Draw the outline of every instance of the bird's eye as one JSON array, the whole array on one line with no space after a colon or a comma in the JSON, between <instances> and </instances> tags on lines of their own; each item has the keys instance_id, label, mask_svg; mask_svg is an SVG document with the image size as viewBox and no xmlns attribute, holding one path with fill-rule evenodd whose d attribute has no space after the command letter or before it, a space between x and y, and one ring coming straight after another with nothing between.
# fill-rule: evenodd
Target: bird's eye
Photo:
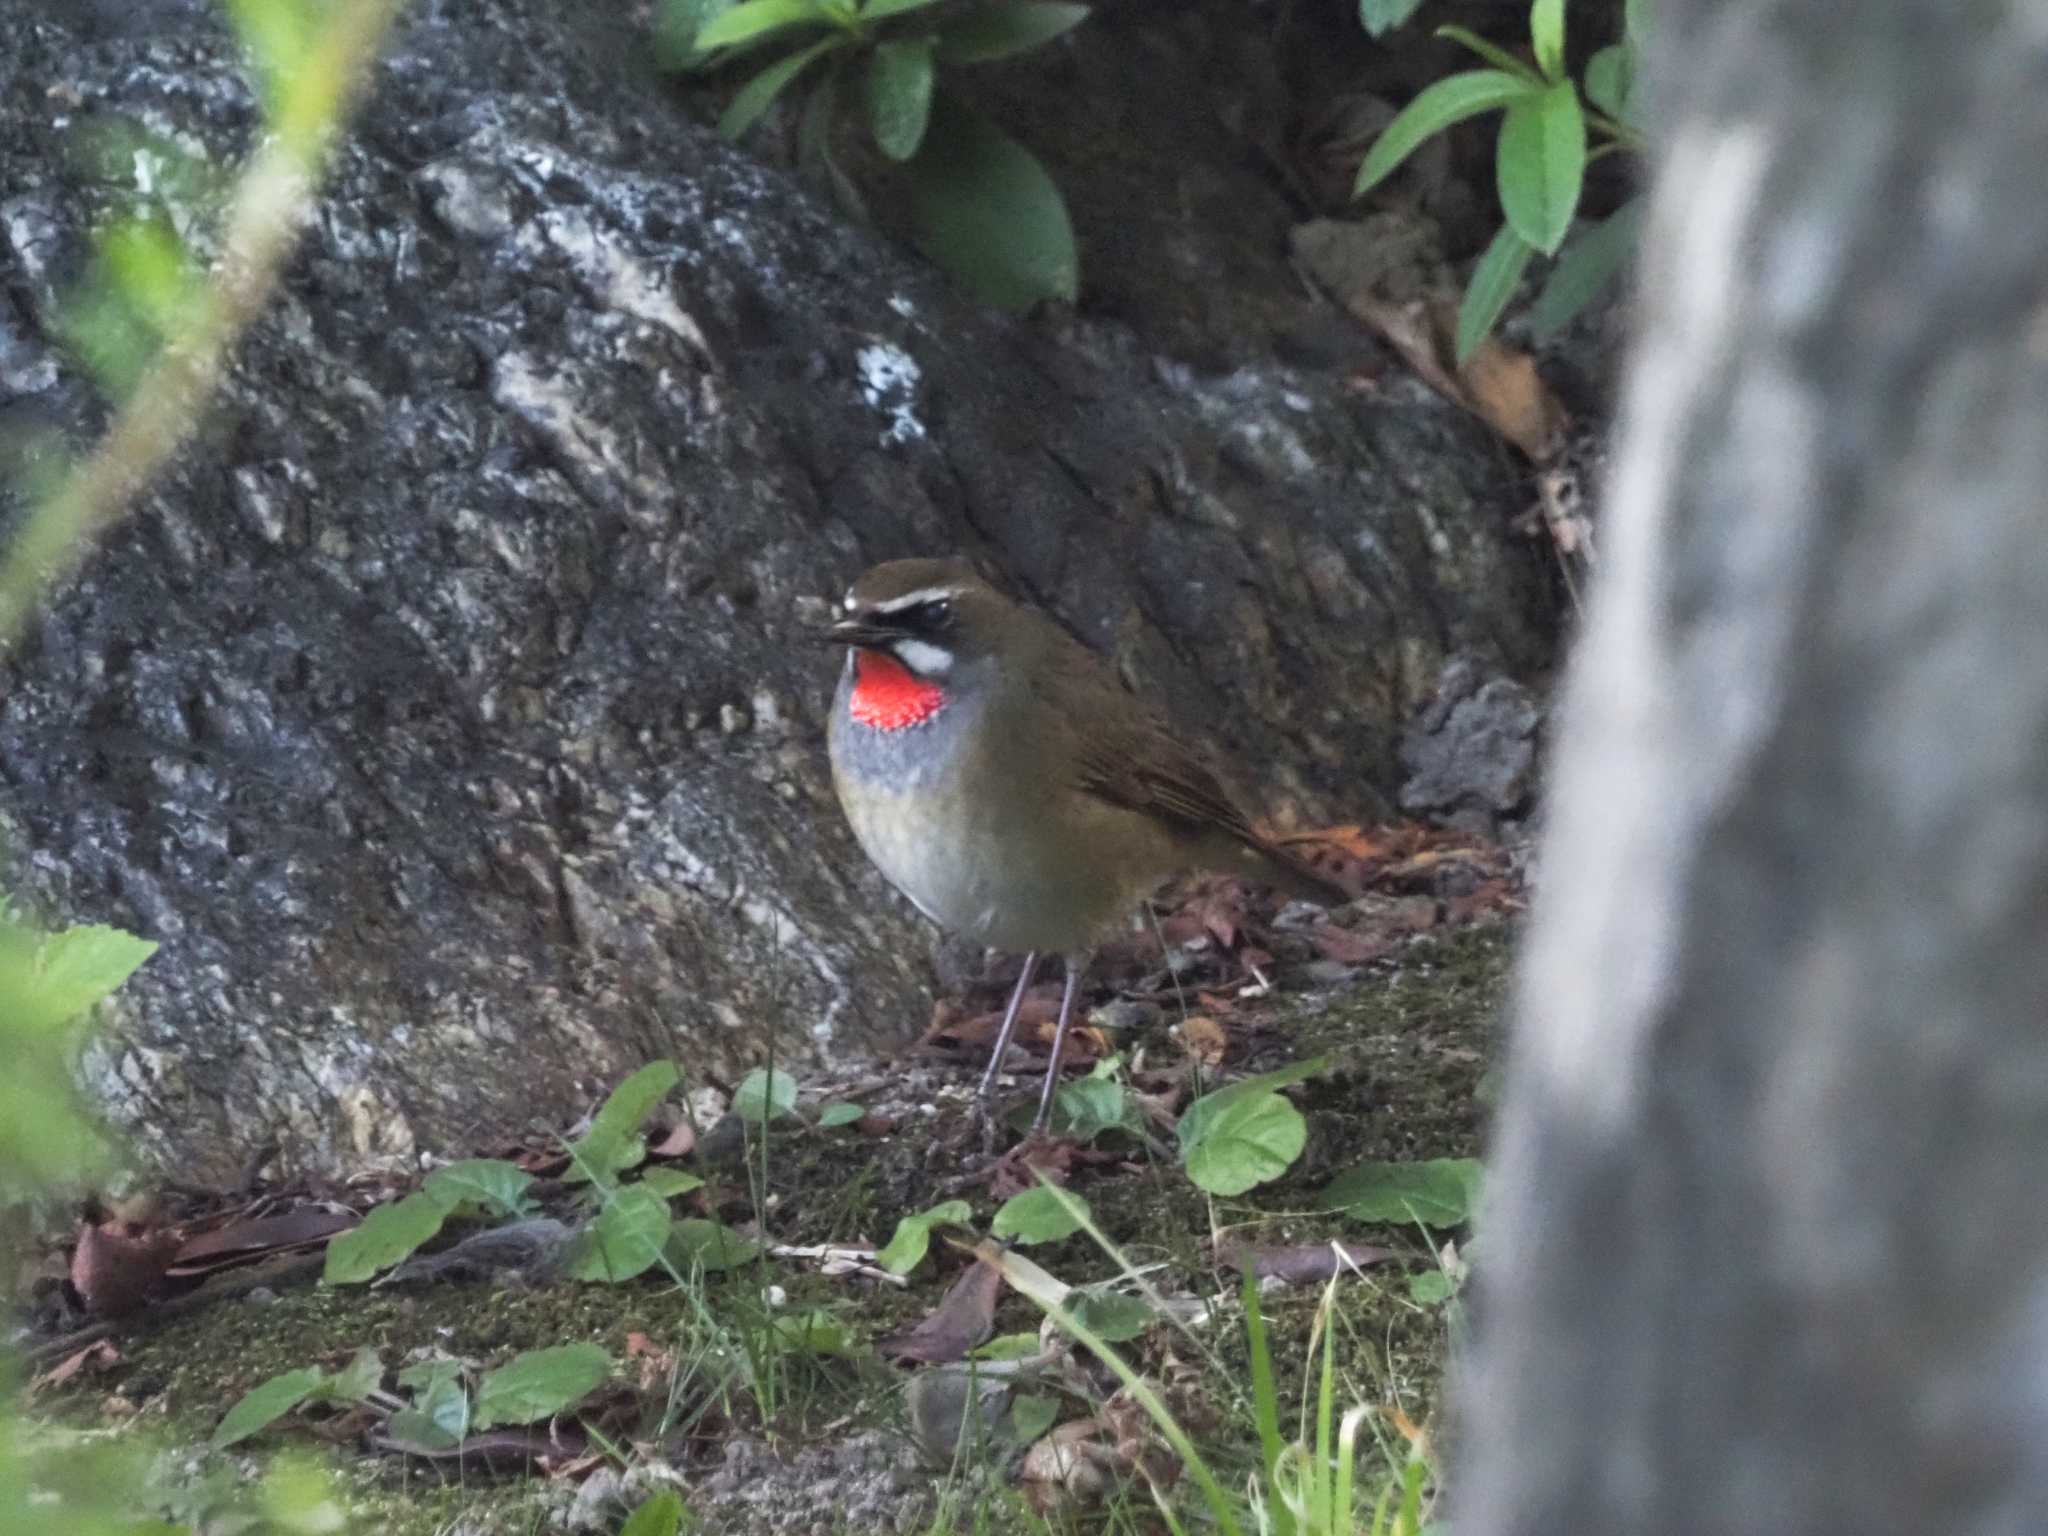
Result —
<instances>
[{"instance_id":1,"label":"bird's eye","mask_svg":"<svg viewBox=\"0 0 2048 1536\"><path fill-rule=\"evenodd\" d=\"M924 605L923 617L926 623L935 628L942 628L952 621L952 604L950 600L941 598L933 600Z\"/></svg>"}]
</instances>

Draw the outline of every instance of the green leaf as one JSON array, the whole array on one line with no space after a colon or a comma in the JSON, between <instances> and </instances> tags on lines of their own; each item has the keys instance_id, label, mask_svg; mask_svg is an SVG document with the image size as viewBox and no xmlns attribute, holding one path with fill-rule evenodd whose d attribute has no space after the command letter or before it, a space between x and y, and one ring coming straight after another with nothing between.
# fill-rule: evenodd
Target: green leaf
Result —
<instances>
[{"instance_id":1,"label":"green leaf","mask_svg":"<svg viewBox=\"0 0 2048 1536\"><path fill-rule=\"evenodd\" d=\"M549 1418L580 1400L604 1381L610 1370L610 1357L601 1347L587 1342L526 1351L483 1377L477 1389L473 1427L479 1430L506 1424L526 1424Z\"/></svg>"},{"instance_id":2,"label":"green leaf","mask_svg":"<svg viewBox=\"0 0 2048 1536\"><path fill-rule=\"evenodd\" d=\"M1404 1224L1412 1221L1435 1227L1449 1227L1468 1222L1476 1205L1482 1169L1477 1159L1438 1159L1422 1161L1364 1163L1335 1178L1315 1199L1318 1209L1339 1210L1358 1221Z\"/></svg>"},{"instance_id":3,"label":"green leaf","mask_svg":"<svg viewBox=\"0 0 2048 1536\"><path fill-rule=\"evenodd\" d=\"M1105 1063L1098 1063L1098 1070L1087 1077L1062 1084L1056 1092L1051 1123L1054 1133L1086 1143L1107 1131L1127 1128L1129 1117L1129 1100L1123 1086L1110 1074L1099 1070Z\"/></svg>"},{"instance_id":4,"label":"green leaf","mask_svg":"<svg viewBox=\"0 0 2048 1536\"><path fill-rule=\"evenodd\" d=\"M618 1536L677 1536L682 1527L684 1508L680 1495L671 1490L665 1490L647 1499L634 1510L620 1528Z\"/></svg>"},{"instance_id":5,"label":"green leaf","mask_svg":"<svg viewBox=\"0 0 2048 1536\"><path fill-rule=\"evenodd\" d=\"M399 1384L415 1392L414 1405L391 1418L391 1433L432 1449L456 1446L469 1433L471 1416L470 1399L462 1383L460 1362L436 1360L400 1372Z\"/></svg>"},{"instance_id":6,"label":"green leaf","mask_svg":"<svg viewBox=\"0 0 2048 1536\"><path fill-rule=\"evenodd\" d=\"M1138 1297L1109 1293L1089 1293L1078 1298L1068 1309L1075 1320L1109 1343L1125 1342L1143 1333L1156 1319L1156 1315L1145 1301Z\"/></svg>"},{"instance_id":7,"label":"green leaf","mask_svg":"<svg viewBox=\"0 0 2048 1536\"><path fill-rule=\"evenodd\" d=\"M844 45L845 36L833 36L823 40L770 66L753 77L736 93L717 125L719 133L728 140L737 140L765 113L776 97L819 57Z\"/></svg>"},{"instance_id":8,"label":"green leaf","mask_svg":"<svg viewBox=\"0 0 2048 1536\"><path fill-rule=\"evenodd\" d=\"M936 0L870 0L858 13L862 21L873 22L927 7L938 2Z\"/></svg>"},{"instance_id":9,"label":"green leaf","mask_svg":"<svg viewBox=\"0 0 2048 1536\"><path fill-rule=\"evenodd\" d=\"M825 1309L813 1307L774 1319L773 1328L778 1340L786 1347L799 1352L814 1355L854 1358L867 1354L866 1347L841 1320Z\"/></svg>"},{"instance_id":10,"label":"green leaf","mask_svg":"<svg viewBox=\"0 0 2048 1536\"><path fill-rule=\"evenodd\" d=\"M696 50L705 51L749 43L780 29L810 23L823 23L828 20L822 7L814 0L744 0L711 18L696 32L693 42Z\"/></svg>"},{"instance_id":11,"label":"green leaf","mask_svg":"<svg viewBox=\"0 0 2048 1536\"><path fill-rule=\"evenodd\" d=\"M1019 3L985 5L966 12L941 28L938 57L950 64L968 64L994 60L1034 48L1062 34L1088 18L1090 7L1078 4L1056 3L1052 0L1023 0Z\"/></svg>"},{"instance_id":12,"label":"green leaf","mask_svg":"<svg viewBox=\"0 0 2048 1536\"><path fill-rule=\"evenodd\" d=\"M255 1435L323 1390L327 1379L318 1367L306 1367L273 1377L247 1393L230 1408L215 1430L210 1442L214 1449L222 1449Z\"/></svg>"},{"instance_id":13,"label":"green leaf","mask_svg":"<svg viewBox=\"0 0 2048 1536\"><path fill-rule=\"evenodd\" d=\"M819 1128L830 1129L855 1124L866 1116L867 1110L860 1104L841 1101L824 1106L819 1115L818 1122Z\"/></svg>"},{"instance_id":14,"label":"green leaf","mask_svg":"<svg viewBox=\"0 0 2048 1536\"><path fill-rule=\"evenodd\" d=\"M708 1273L726 1271L752 1260L762 1252L761 1245L710 1219L692 1218L674 1222L666 1251L671 1265L686 1276L693 1268Z\"/></svg>"},{"instance_id":15,"label":"green leaf","mask_svg":"<svg viewBox=\"0 0 2048 1536\"><path fill-rule=\"evenodd\" d=\"M920 151L909 163L912 220L919 247L979 299L1002 308L1023 309L1044 298L1074 299L1078 288L1078 255L1060 192L1034 157L949 93L940 91L934 99L933 119Z\"/></svg>"},{"instance_id":16,"label":"green leaf","mask_svg":"<svg viewBox=\"0 0 2048 1536\"><path fill-rule=\"evenodd\" d=\"M1184 1151L1209 1134L1208 1123L1241 1101L1270 1093L1320 1074L1328 1068L1329 1059L1326 1054L1296 1061L1283 1068L1238 1081L1195 1100L1180 1117L1176 1127L1177 1136Z\"/></svg>"},{"instance_id":17,"label":"green leaf","mask_svg":"<svg viewBox=\"0 0 2048 1536\"><path fill-rule=\"evenodd\" d=\"M1599 50L1586 63L1583 82L1586 100L1596 109L1618 120L1627 119L1633 72L1632 51L1626 45L1610 45Z\"/></svg>"},{"instance_id":18,"label":"green leaf","mask_svg":"<svg viewBox=\"0 0 2048 1536\"><path fill-rule=\"evenodd\" d=\"M799 1087L791 1075L778 1069L771 1072L757 1068L747 1073L735 1090L731 1109L744 1120L755 1125L793 1113Z\"/></svg>"},{"instance_id":19,"label":"green leaf","mask_svg":"<svg viewBox=\"0 0 2048 1536\"><path fill-rule=\"evenodd\" d=\"M1585 124L1573 82L1564 80L1509 105L1497 147L1497 183L1503 211L1522 239L1548 255L1556 252L1575 215L1585 166Z\"/></svg>"},{"instance_id":20,"label":"green leaf","mask_svg":"<svg viewBox=\"0 0 2048 1536\"><path fill-rule=\"evenodd\" d=\"M1477 70L1458 73L1429 86L1408 104L1372 145L1361 163L1352 196L1361 196L1392 173L1413 151L1435 134L1471 117L1526 100L1539 89L1526 80L1502 70Z\"/></svg>"},{"instance_id":21,"label":"green leaf","mask_svg":"<svg viewBox=\"0 0 2048 1536\"><path fill-rule=\"evenodd\" d=\"M1184 1164L1191 1181L1208 1193L1234 1196L1279 1176L1298 1158L1306 1142L1307 1122L1291 1103L1273 1092L1240 1100L1214 1117L1200 1137L1184 1148Z\"/></svg>"},{"instance_id":22,"label":"green leaf","mask_svg":"<svg viewBox=\"0 0 2048 1536\"><path fill-rule=\"evenodd\" d=\"M1368 35L1377 38L1406 22L1420 6L1422 0L1359 0L1360 20Z\"/></svg>"},{"instance_id":23,"label":"green leaf","mask_svg":"<svg viewBox=\"0 0 2048 1536\"><path fill-rule=\"evenodd\" d=\"M915 153L923 139L929 120L934 78L933 57L936 40L927 36L884 42L874 47L867 76L867 103L870 124L878 147L891 160L904 161Z\"/></svg>"},{"instance_id":24,"label":"green leaf","mask_svg":"<svg viewBox=\"0 0 2048 1536\"><path fill-rule=\"evenodd\" d=\"M1624 20L1625 34L1631 45L1640 50L1647 45L1652 18L1652 0L1624 0Z\"/></svg>"},{"instance_id":25,"label":"green leaf","mask_svg":"<svg viewBox=\"0 0 2048 1536\"><path fill-rule=\"evenodd\" d=\"M1028 1358L1040 1354L1042 1347L1038 1334L1034 1332L999 1335L969 1352L969 1359L1004 1361Z\"/></svg>"},{"instance_id":26,"label":"green leaf","mask_svg":"<svg viewBox=\"0 0 2048 1536\"><path fill-rule=\"evenodd\" d=\"M586 1134L569 1148L573 1163L565 1178L569 1183L608 1178L608 1174L637 1165L644 1157L644 1143L636 1136L640 1126L681 1080L675 1062L663 1059L648 1063L623 1081L598 1109Z\"/></svg>"},{"instance_id":27,"label":"green leaf","mask_svg":"<svg viewBox=\"0 0 2048 1536\"><path fill-rule=\"evenodd\" d=\"M648 1168L637 1182L637 1187L650 1191L666 1201L702 1188L705 1182L702 1177L685 1171L663 1167Z\"/></svg>"},{"instance_id":28,"label":"green leaf","mask_svg":"<svg viewBox=\"0 0 2048 1536\"><path fill-rule=\"evenodd\" d=\"M707 24L734 7L735 0L660 0L653 24L656 66L668 70L687 68L702 61L702 53L696 39Z\"/></svg>"},{"instance_id":29,"label":"green leaf","mask_svg":"<svg viewBox=\"0 0 2048 1536\"><path fill-rule=\"evenodd\" d=\"M534 1181L533 1176L509 1162L493 1159L472 1159L452 1163L430 1174L422 1187L432 1196L441 1201L450 1212L465 1208L512 1217L522 1214L525 1208L524 1194Z\"/></svg>"},{"instance_id":30,"label":"green leaf","mask_svg":"<svg viewBox=\"0 0 2048 1536\"><path fill-rule=\"evenodd\" d=\"M382 1369L377 1350L371 1346L362 1346L346 1367L327 1381L323 1396L339 1401L362 1402L379 1389L382 1379Z\"/></svg>"},{"instance_id":31,"label":"green leaf","mask_svg":"<svg viewBox=\"0 0 2048 1536\"><path fill-rule=\"evenodd\" d=\"M1516 291L1534 251L1511 226L1504 223L1475 267L1459 308L1455 347L1456 362L1462 367L1485 339Z\"/></svg>"},{"instance_id":32,"label":"green leaf","mask_svg":"<svg viewBox=\"0 0 2048 1536\"><path fill-rule=\"evenodd\" d=\"M1060 1399L1040 1394L1021 1394L1013 1400L1008 1417L1008 1431L1014 1444L1027 1445L1036 1441L1052 1428L1057 1419L1060 1407Z\"/></svg>"},{"instance_id":33,"label":"green leaf","mask_svg":"<svg viewBox=\"0 0 2048 1536\"><path fill-rule=\"evenodd\" d=\"M1554 335L1585 307L1629 260L1637 247L1642 210L1640 200L1635 198L1596 224L1581 227L1565 245L1530 313L1531 327L1539 338ZM1483 1076L1480 1088L1489 1087Z\"/></svg>"},{"instance_id":34,"label":"green leaf","mask_svg":"<svg viewBox=\"0 0 2048 1536\"><path fill-rule=\"evenodd\" d=\"M1439 1268L1412 1275L1409 1282L1409 1293L1412 1300L1424 1305L1435 1305L1449 1300L1456 1289L1449 1277Z\"/></svg>"},{"instance_id":35,"label":"green leaf","mask_svg":"<svg viewBox=\"0 0 2048 1536\"><path fill-rule=\"evenodd\" d=\"M116 928L104 926L77 926L39 938L16 928L10 951L24 974L11 978L8 1013L10 1024L23 1033L48 1033L76 1018L117 989L156 951L159 945Z\"/></svg>"},{"instance_id":36,"label":"green leaf","mask_svg":"<svg viewBox=\"0 0 2048 1536\"><path fill-rule=\"evenodd\" d=\"M971 1218L971 1208L966 1201L957 1199L942 1203L917 1214L900 1218L890 1242L877 1253L877 1261L893 1274L906 1274L920 1263L929 1249L931 1227L940 1224L964 1224Z\"/></svg>"},{"instance_id":37,"label":"green leaf","mask_svg":"<svg viewBox=\"0 0 2048 1536\"><path fill-rule=\"evenodd\" d=\"M598 1215L579 1236L566 1261L564 1270L573 1279L616 1283L633 1278L655 1265L663 1254L672 1225L666 1200L659 1193L639 1185L628 1185L611 1191Z\"/></svg>"},{"instance_id":38,"label":"green leaf","mask_svg":"<svg viewBox=\"0 0 2048 1536\"><path fill-rule=\"evenodd\" d=\"M328 1285L358 1284L405 1259L439 1232L450 1209L441 1199L423 1190L370 1211L360 1225L332 1239L326 1251L323 1278Z\"/></svg>"},{"instance_id":39,"label":"green leaf","mask_svg":"<svg viewBox=\"0 0 2048 1536\"><path fill-rule=\"evenodd\" d=\"M1024 1191L1008 1199L992 1218L991 1231L997 1238L1012 1239L1027 1245L1064 1239L1080 1229L1080 1219L1051 1190L1041 1185ZM1078 1202L1080 1196L1069 1196Z\"/></svg>"},{"instance_id":40,"label":"green leaf","mask_svg":"<svg viewBox=\"0 0 2048 1536\"><path fill-rule=\"evenodd\" d=\"M1435 29L1433 36L1454 41L1500 69L1522 80L1533 89L1539 89L1546 83L1543 76L1526 62L1465 27L1453 25L1443 25Z\"/></svg>"},{"instance_id":41,"label":"green leaf","mask_svg":"<svg viewBox=\"0 0 2048 1536\"><path fill-rule=\"evenodd\" d=\"M1564 0L1533 0L1530 16L1530 29L1532 50L1539 68L1547 79L1554 82L1564 78L1565 60L1565 25Z\"/></svg>"}]
</instances>

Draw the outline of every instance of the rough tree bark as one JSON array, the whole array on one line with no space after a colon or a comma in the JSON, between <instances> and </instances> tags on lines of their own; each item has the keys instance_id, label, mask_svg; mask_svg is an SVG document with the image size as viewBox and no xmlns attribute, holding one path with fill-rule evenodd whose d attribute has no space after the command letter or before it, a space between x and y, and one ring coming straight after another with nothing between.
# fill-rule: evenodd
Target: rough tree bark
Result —
<instances>
[{"instance_id":1,"label":"rough tree bark","mask_svg":"<svg viewBox=\"0 0 2048 1536\"><path fill-rule=\"evenodd\" d=\"M2048 1483L2048 705L2048 23L2039 4L1881 2L1841 14L1800 0L1660 6L1668 127L1646 260L1645 313L1619 451L1609 578L1570 686L1538 915L1523 972L1463 1437L1472 1454L1458 1527L1464 1533L2003 1532L2041 1529Z\"/></svg>"}]
</instances>

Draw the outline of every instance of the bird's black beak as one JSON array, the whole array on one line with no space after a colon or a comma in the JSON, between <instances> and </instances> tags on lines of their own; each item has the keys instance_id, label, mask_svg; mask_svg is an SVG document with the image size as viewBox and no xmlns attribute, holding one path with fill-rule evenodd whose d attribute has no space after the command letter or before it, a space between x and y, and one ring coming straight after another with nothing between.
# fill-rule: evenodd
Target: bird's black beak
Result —
<instances>
[{"instance_id":1,"label":"bird's black beak","mask_svg":"<svg viewBox=\"0 0 2048 1536\"><path fill-rule=\"evenodd\" d=\"M900 629L865 618L848 618L810 632L809 638L821 643L854 646L882 646L904 637Z\"/></svg>"}]
</instances>

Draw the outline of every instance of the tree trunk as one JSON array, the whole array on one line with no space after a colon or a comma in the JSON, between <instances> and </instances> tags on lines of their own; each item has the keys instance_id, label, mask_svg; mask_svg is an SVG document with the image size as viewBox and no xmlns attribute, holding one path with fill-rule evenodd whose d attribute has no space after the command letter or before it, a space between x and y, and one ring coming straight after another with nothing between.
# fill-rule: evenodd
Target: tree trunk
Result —
<instances>
[{"instance_id":1,"label":"tree trunk","mask_svg":"<svg viewBox=\"0 0 2048 1536\"><path fill-rule=\"evenodd\" d=\"M1644 320L1618 455L1608 577L1569 687L1538 912L1524 965L1479 1299L1479 1341L1465 1381L1461 1533L2032 1532L2048 1517L2048 620L2048 31L2039 4L1876 3L1853 10L1773 1L1659 6L1664 147L1645 263Z\"/></svg>"}]
</instances>

